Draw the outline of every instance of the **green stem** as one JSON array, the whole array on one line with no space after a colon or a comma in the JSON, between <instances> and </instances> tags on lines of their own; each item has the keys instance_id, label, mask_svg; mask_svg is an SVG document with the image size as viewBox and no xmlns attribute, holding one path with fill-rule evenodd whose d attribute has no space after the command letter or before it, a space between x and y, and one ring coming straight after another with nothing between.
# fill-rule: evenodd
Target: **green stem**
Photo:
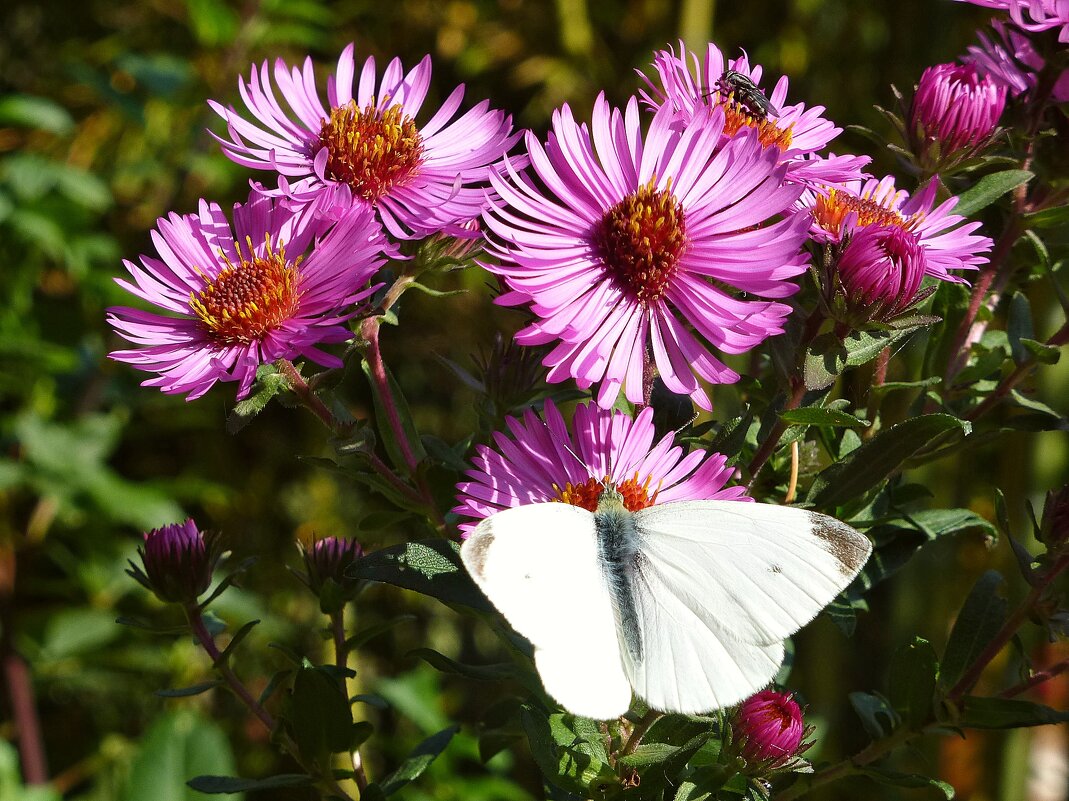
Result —
<instances>
[{"instance_id":1,"label":"green stem","mask_svg":"<svg viewBox=\"0 0 1069 801\"><path fill-rule=\"evenodd\" d=\"M637 747L641 744L643 738L655 722L661 717L661 713L654 710L650 709L634 726L629 737L619 752L620 757L626 756L634 752Z\"/></svg>"}]
</instances>

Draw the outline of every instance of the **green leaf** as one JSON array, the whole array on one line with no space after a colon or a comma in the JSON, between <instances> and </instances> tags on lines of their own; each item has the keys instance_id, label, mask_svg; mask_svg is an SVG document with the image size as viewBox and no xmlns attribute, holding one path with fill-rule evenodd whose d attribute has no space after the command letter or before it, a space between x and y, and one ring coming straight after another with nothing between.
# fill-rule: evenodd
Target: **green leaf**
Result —
<instances>
[{"instance_id":1,"label":"green leaf","mask_svg":"<svg viewBox=\"0 0 1069 801\"><path fill-rule=\"evenodd\" d=\"M641 744L631 753L618 759L618 763L630 768L639 769L662 764L682 750L681 746L674 746L664 743Z\"/></svg>"},{"instance_id":2,"label":"green leaf","mask_svg":"<svg viewBox=\"0 0 1069 801\"><path fill-rule=\"evenodd\" d=\"M942 662L940 681L947 688L953 687L999 631L1006 617L1008 602L997 594L1004 582L1002 575L992 569L982 574L973 587L957 617L948 639Z\"/></svg>"},{"instance_id":3,"label":"green leaf","mask_svg":"<svg viewBox=\"0 0 1069 801\"><path fill-rule=\"evenodd\" d=\"M157 718L142 737L127 778L120 792L115 797L122 801L197 801L202 798L186 784L189 778L200 773L227 773L235 770L235 763L227 737L219 726L200 717L187 708ZM241 787L230 792L240 792Z\"/></svg>"},{"instance_id":4,"label":"green leaf","mask_svg":"<svg viewBox=\"0 0 1069 801\"><path fill-rule=\"evenodd\" d=\"M426 456L419 433L415 426L409 406L391 372L386 367L386 376L390 397L383 397L380 387L373 375L370 363L365 359L360 362L372 392L375 415L379 436L394 466L399 470L406 472L410 469L393 427L389 422L389 414L398 417L410 454L417 463L422 461Z\"/></svg>"},{"instance_id":5,"label":"green leaf","mask_svg":"<svg viewBox=\"0 0 1069 801\"><path fill-rule=\"evenodd\" d=\"M156 696L169 698L194 696L215 688L223 684L223 682L218 680L214 680L182 688L174 689L161 689L154 692Z\"/></svg>"},{"instance_id":6,"label":"green leaf","mask_svg":"<svg viewBox=\"0 0 1069 801\"><path fill-rule=\"evenodd\" d=\"M1044 209L1025 215L1024 219L1027 225L1031 228L1059 228L1065 226L1069 221L1069 204L1060 206Z\"/></svg>"},{"instance_id":7,"label":"green leaf","mask_svg":"<svg viewBox=\"0 0 1069 801\"><path fill-rule=\"evenodd\" d=\"M311 786L314 782L312 778L306 775L298 774L281 774L261 779L248 779L236 777L212 775L206 775L198 776L188 782L188 786L201 793L208 794L229 794L247 791L263 790Z\"/></svg>"},{"instance_id":8,"label":"green leaf","mask_svg":"<svg viewBox=\"0 0 1069 801\"><path fill-rule=\"evenodd\" d=\"M931 713L934 693L936 687L938 666L935 651L927 640L918 637L910 644L899 649L892 659L889 680L889 701L910 728L920 730L928 720Z\"/></svg>"},{"instance_id":9,"label":"green leaf","mask_svg":"<svg viewBox=\"0 0 1069 801\"><path fill-rule=\"evenodd\" d=\"M508 680L514 680L525 686L534 693L542 694L541 682L533 672L527 671L512 663L502 663L486 665L469 665L460 663L432 649L422 648L414 650L407 654L423 660L441 672L458 675L477 680L498 682Z\"/></svg>"},{"instance_id":10,"label":"green leaf","mask_svg":"<svg viewBox=\"0 0 1069 801\"><path fill-rule=\"evenodd\" d=\"M939 790L948 801L955 797L955 788L947 782L923 775L900 773L888 769L866 766L860 771L865 775L884 785L906 788L922 788L929 787Z\"/></svg>"},{"instance_id":11,"label":"green leaf","mask_svg":"<svg viewBox=\"0 0 1069 801\"><path fill-rule=\"evenodd\" d=\"M287 718L292 726L294 738L304 755L316 757L348 750L353 723L350 705L339 680L321 666L299 668L296 675L288 709Z\"/></svg>"},{"instance_id":12,"label":"green leaf","mask_svg":"<svg viewBox=\"0 0 1069 801\"><path fill-rule=\"evenodd\" d=\"M956 509L934 509L911 513L905 518L910 523L925 534L929 540L970 530L981 530L988 534L994 535L997 531L993 523L976 513L968 509L954 508Z\"/></svg>"},{"instance_id":13,"label":"green leaf","mask_svg":"<svg viewBox=\"0 0 1069 801\"><path fill-rule=\"evenodd\" d=\"M0 99L0 127L16 126L37 129L61 136L67 134L74 128L74 120L63 106L48 98L29 95L8 95Z\"/></svg>"},{"instance_id":14,"label":"green leaf","mask_svg":"<svg viewBox=\"0 0 1069 801\"><path fill-rule=\"evenodd\" d=\"M851 692L849 696L850 703L858 715L867 734L874 739L880 739L890 734L899 722L899 717L887 699L877 693Z\"/></svg>"},{"instance_id":15,"label":"green leaf","mask_svg":"<svg viewBox=\"0 0 1069 801\"><path fill-rule=\"evenodd\" d=\"M962 712L960 718L955 721L958 726L977 729L1001 729L1027 727L1063 723L1069 721L1069 711L1057 710L1044 705L1022 700L991 697L970 697L962 698Z\"/></svg>"},{"instance_id":16,"label":"green leaf","mask_svg":"<svg viewBox=\"0 0 1069 801\"><path fill-rule=\"evenodd\" d=\"M236 11L223 0L186 0L186 4L191 28L194 35L199 43L209 47L229 44L237 35L240 19Z\"/></svg>"},{"instance_id":17,"label":"green leaf","mask_svg":"<svg viewBox=\"0 0 1069 801\"><path fill-rule=\"evenodd\" d=\"M443 539L404 543L367 554L347 569L350 578L383 582L429 595L447 603L455 603L490 612L494 609L469 576L459 560L459 545Z\"/></svg>"},{"instance_id":18,"label":"green leaf","mask_svg":"<svg viewBox=\"0 0 1069 801\"><path fill-rule=\"evenodd\" d=\"M527 735L533 756L548 783L587 797L618 780L615 773L609 765L602 734L596 722L588 719L560 713L547 716L541 710L526 705L521 712L521 723Z\"/></svg>"},{"instance_id":19,"label":"green leaf","mask_svg":"<svg viewBox=\"0 0 1069 801\"><path fill-rule=\"evenodd\" d=\"M821 508L830 508L852 501L879 484L902 467L906 460L966 435L972 430L969 423L947 414L933 414L910 419L882 431L875 437L817 475L808 495L808 501Z\"/></svg>"},{"instance_id":20,"label":"green leaf","mask_svg":"<svg viewBox=\"0 0 1069 801\"><path fill-rule=\"evenodd\" d=\"M807 407L785 411L780 414L781 419L791 424L811 426L862 428L869 426L869 421L856 417L841 410L832 408Z\"/></svg>"},{"instance_id":21,"label":"green leaf","mask_svg":"<svg viewBox=\"0 0 1069 801\"><path fill-rule=\"evenodd\" d=\"M280 393L289 389L290 385L286 376L277 371L272 364L265 364L258 368L255 382L252 393L244 400L237 403L226 419L226 429L229 434L235 434L242 430L256 416L267 406L271 399Z\"/></svg>"},{"instance_id":22,"label":"green leaf","mask_svg":"<svg viewBox=\"0 0 1069 801\"><path fill-rule=\"evenodd\" d=\"M1022 292L1015 292L1011 298L1006 331L1012 357L1015 363L1019 365L1025 362L1029 356L1029 352L1022 343L1022 339L1034 340L1034 328L1031 308L1027 298Z\"/></svg>"},{"instance_id":23,"label":"green leaf","mask_svg":"<svg viewBox=\"0 0 1069 801\"><path fill-rule=\"evenodd\" d=\"M346 646L350 649L358 648L370 641L386 633L402 623L410 622L416 620L416 616L407 614L395 617L382 623L366 627L358 631L346 640Z\"/></svg>"},{"instance_id":24,"label":"green leaf","mask_svg":"<svg viewBox=\"0 0 1069 801\"><path fill-rule=\"evenodd\" d=\"M1061 356L1061 348L1057 346L1039 342L1033 339L1022 336L1019 340L1019 344L1026 353L1026 356L1030 355L1033 359L1039 363L1049 365L1058 363Z\"/></svg>"},{"instance_id":25,"label":"green leaf","mask_svg":"<svg viewBox=\"0 0 1069 801\"><path fill-rule=\"evenodd\" d=\"M863 365L875 358L884 348L889 347L908 337L921 328L931 324L936 318L918 317L903 321L900 325L890 330L853 331L843 339L828 331L814 339L807 351L803 367L803 376L806 388L812 390L823 389L831 385L845 369Z\"/></svg>"},{"instance_id":26,"label":"green leaf","mask_svg":"<svg viewBox=\"0 0 1069 801\"><path fill-rule=\"evenodd\" d=\"M383 796L389 796L420 776L447 746L459 729L459 725L453 725L437 733L426 739L417 746L396 770L377 783L377 790L381 792Z\"/></svg>"},{"instance_id":27,"label":"green leaf","mask_svg":"<svg viewBox=\"0 0 1069 801\"><path fill-rule=\"evenodd\" d=\"M958 196L958 202L952 210L953 214L969 217L991 204L1007 193L1032 179L1035 175L1027 170L1008 170L987 175L979 179L976 184Z\"/></svg>"}]
</instances>

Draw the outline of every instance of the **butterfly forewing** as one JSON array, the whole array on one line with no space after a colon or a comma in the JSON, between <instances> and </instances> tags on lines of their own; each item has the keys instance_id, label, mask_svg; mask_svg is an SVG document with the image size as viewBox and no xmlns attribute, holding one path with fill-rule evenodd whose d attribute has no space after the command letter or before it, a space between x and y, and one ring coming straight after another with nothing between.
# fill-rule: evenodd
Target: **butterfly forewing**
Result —
<instances>
[{"instance_id":1,"label":"butterfly forewing","mask_svg":"<svg viewBox=\"0 0 1069 801\"><path fill-rule=\"evenodd\" d=\"M780 642L810 621L851 582L872 552L869 539L834 518L801 509L764 504L723 501L682 501L649 507L635 514L642 558L678 597L692 601L713 616L719 629L744 642L765 646Z\"/></svg>"},{"instance_id":2,"label":"butterfly forewing","mask_svg":"<svg viewBox=\"0 0 1069 801\"><path fill-rule=\"evenodd\" d=\"M535 649L535 662L546 691L571 712L593 718L610 719L625 714L631 703L631 687L623 670L609 590L599 563L593 513L561 502L525 505L500 512L481 522L461 547L461 558L472 578L517 632L529 639Z\"/></svg>"}]
</instances>

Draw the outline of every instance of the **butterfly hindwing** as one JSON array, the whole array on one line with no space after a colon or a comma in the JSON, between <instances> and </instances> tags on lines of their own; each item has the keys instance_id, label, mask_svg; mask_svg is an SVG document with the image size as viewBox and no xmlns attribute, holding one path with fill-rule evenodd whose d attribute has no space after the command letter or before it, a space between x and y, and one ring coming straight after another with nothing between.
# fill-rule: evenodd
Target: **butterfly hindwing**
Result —
<instances>
[{"instance_id":1,"label":"butterfly hindwing","mask_svg":"<svg viewBox=\"0 0 1069 801\"><path fill-rule=\"evenodd\" d=\"M782 641L810 621L851 582L872 552L869 539L834 518L802 509L765 504L730 501L679 501L650 507L634 514L642 557L679 599L691 599L714 617L717 628L746 643L768 646Z\"/></svg>"},{"instance_id":2,"label":"butterfly hindwing","mask_svg":"<svg viewBox=\"0 0 1069 801\"><path fill-rule=\"evenodd\" d=\"M560 503L541 503L507 509L482 521L463 544L460 556L472 578L517 632L526 637L534 646L536 665L546 691L571 712L598 719L612 719L627 712L631 702L631 687L623 671L611 598L598 561L594 514L578 507Z\"/></svg>"}]
</instances>

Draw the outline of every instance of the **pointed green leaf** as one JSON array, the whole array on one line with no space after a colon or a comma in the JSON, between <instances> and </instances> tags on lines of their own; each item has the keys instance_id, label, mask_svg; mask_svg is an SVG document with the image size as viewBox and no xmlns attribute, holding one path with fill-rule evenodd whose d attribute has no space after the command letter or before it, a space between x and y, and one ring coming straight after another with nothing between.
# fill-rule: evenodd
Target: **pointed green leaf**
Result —
<instances>
[{"instance_id":1,"label":"pointed green leaf","mask_svg":"<svg viewBox=\"0 0 1069 801\"><path fill-rule=\"evenodd\" d=\"M173 698L180 697L188 697L198 695L221 685L222 681L214 680L182 688L155 690L154 695L161 697Z\"/></svg>"},{"instance_id":2,"label":"pointed green leaf","mask_svg":"<svg viewBox=\"0 0 1069 801\"><path fill-rule=\"evenodd\" d=\"M963 710L961 716L956 722L960 727L980 729L1002 729L1037 726L1069 722L1069 711L1057 710L1044 705L1022 700L991 697L965 697L963 701Z\"/></svg>"},{"instance_id":3,"label":"pointed green leaf","mask_svg":"<svg viewBox=\"0 0 1069 801\"><path fill-rule=\"evenodd\" d=\"M348 577L386 583L423 593L447 603L460 604L484 611L492 611L493 607L476 586L460 562L458 545L443 539L411 542L389 547L365 555L348 569Z\"/></svg>"},{"instance_id":4,"label":"pointed green leaf","mask_svg":"<svg viewBox=\"0 0 1069 801\"><path fill-rule=\"evenodd\" d=\"M997 594L1004 582L1002 575L992 569L980 576L967 598L952 628L943 657L940 680L946 688L953 687L999 631L1006 617L1008 602Z\"/></svg>"},{"instance_id":5,"label":"pointed green leaf","mask_svg":"<svg viewBox=\"0 0 1069 801\"><path fill-rule=\"evenodd\" d=\"M402 763L398 768L376 784L384 797L391 795L421 775L447 746L459 729L459 725L453 725L433 735L420 743Z\"/></svg>"},{"instance_id":6,"label":"pointed green leaf","mask_svg":"<svg viewBox=\"0 0 1069 801\"><path fill-rule=\"evenodd\" d=\"M1024 170L1008 170L986 175L979 179L976 184L958 196L958 202L952 210L953 214L970 217L1022 184L1026 183L1034 177L1034 173Z\"/></svg>"},{"instance_id":7,"label":"pointed green leaf","mask_svg":"<svg viewBox=\"0 0 1069 801\"><path fill-rule=\"evenodd\" d=\"M196 777L188 781L188 786L199 792L207 794L229 794L250 791L300 787L311 786L314 782L309 776L300 774L280 774L275 776L259 779L248 779L236 777L205 775Z\"/></svg>"},{"instance_id":8,"label":"pointed green leaf","mask_svg":"<svg viewBox=\"0 0 1069 801\"><path fill-rule=\"evenodd\" d=\"M889 701L910 728L919 729L926 724L931 714L933 698L936 685L938 665L935 652L930 643L918 637L910 644L898 650L892 659L889 680Z\"/></svg>"},{"instance_id":9,"label":"pointed green leaf","mask_svg":"<svg viewBox=\"0 0 1069 801\"><path fill-rule=\"evenodd\" d=\"M294 737L303 754L313 757L318 757L348 750L353 723L349 702L339 680L322 667L301 667L295 678L286 716L292 727Z\"/></svg>"},{"instance_id":10,"label":"pointed green leaf","mask_svg":"<svg viewBox=\"0 0 1069 801\"><path fill-rule=\"evenodd\" d=\"M949 783L924 775L900 773L888 769L869 766L865 766L862 770L863 774L885 785L904 788L922 788L929 787L939 790L947 801L951 801L955 796L955 789Z\"/></svg>"},{"instance_id":11,"label":"pointed green leaf","mask_svg":"<svg viewBox=\"0 0 1069 801\"><path fill-rule=\"evenodd\" d=\"M910 419L885 430L818 474L808 495L808 500L819 508L831 508L854 500L898 471L908 459L966 435L972 430L969 423L947 414L933 414Z\"/></svg>"}]
</instances>

